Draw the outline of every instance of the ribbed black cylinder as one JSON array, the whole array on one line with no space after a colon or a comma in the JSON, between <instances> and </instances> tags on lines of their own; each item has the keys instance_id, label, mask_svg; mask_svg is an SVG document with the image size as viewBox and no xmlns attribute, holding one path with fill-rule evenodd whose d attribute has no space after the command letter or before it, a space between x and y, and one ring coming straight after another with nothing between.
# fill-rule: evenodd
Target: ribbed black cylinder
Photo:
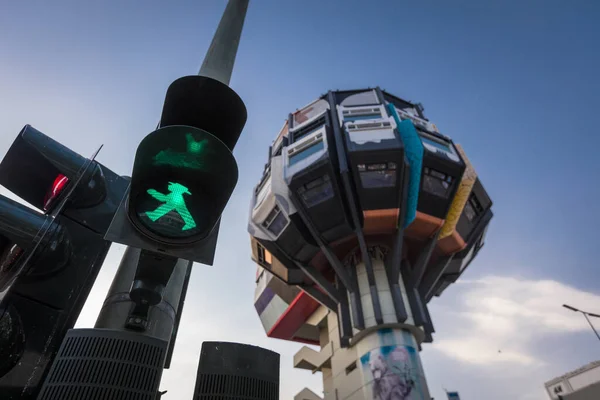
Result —
<instances>
[{"instance_id":1,"label":"ribbed black cylinder","mask_svg":"<svg viewBox=\"0 0 600 400\"><path fill-rule=\"evenodd\" d=\"M244 400L279 400L280 360L280 355L272 351L255 346L236 343L220 342L203 342L193 400L237 399Z\"/></svg>"},{"instance_id":2,"label":"ribbed black cylinder","mask_svg":"<svg viewBox=\"0 0 600 400\"><path fill-rule=\"evenodd\" d=\"M64 340L41 390L38 400L79 400L83 399L104 400L156 400L163 368L168 342L154 338L125 331L118 331L99 329L73 329L68 332Z\"/></svg>"}]
</instances>

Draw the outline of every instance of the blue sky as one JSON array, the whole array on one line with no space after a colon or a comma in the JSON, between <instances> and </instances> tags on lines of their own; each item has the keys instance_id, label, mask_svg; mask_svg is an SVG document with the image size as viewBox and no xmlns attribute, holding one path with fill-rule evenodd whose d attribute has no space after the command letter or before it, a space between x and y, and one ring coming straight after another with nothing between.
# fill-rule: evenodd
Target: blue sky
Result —
<instances>
[{"instance_id":1,"label":"blue sky","mask_svg":"<svg viewBox=\"0 0 600 400\"><path fill-rule=\"evenodd\" d=\"M447 135L462 144L494 202L495 217L484 248L463 279L430 306L437 330L434 345L425 345L422 358L433 396L443 398L442 386L460 391L464 398L514 399L544 399L542 382L600 356L600 347L583 319L559 308L563 302L579 302L575 306L600 312L599 267L596 258L600 159L596 115L600 107L600 54L597 49L600 38L600 4L593 1L387 1L296 1L251 0L231 84L248 106L249 120L234 152L241 170L238 186L226 210L214 267L195 266L172 370L165 372L162 388L170 390L165 399L191 398L201 340L230 340L255 343L282 353L282 399L291 398L305 385L320 393L320 376L291 369L291 358L300 346L266 338L252 306L254 272L245 227L251 190L259 178L269 145L288 113L306 104L328 90L379 86L394 94L425 104L425 114ZM226 1L117 1L89 2L59 0L53 1L4 2L0 7L0 157L26 122L86 156L104 142L99 160L120 174L129 174L137 143L156 126L167 86L179 76L197 73ZM79 326L92 326L123 248L115 245L81 316ZM491 356L501 345L506 359Z\"/></svg>"}]
</instances>

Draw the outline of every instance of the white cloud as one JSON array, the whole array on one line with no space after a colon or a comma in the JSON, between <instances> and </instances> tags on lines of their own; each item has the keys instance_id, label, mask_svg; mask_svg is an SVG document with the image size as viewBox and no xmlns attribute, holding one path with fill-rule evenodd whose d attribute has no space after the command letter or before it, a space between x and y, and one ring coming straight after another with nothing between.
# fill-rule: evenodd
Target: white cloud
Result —
<instances>
[{"instance_id":1,"label":"white cloud","mask_svg":"<svg viewBox=\"0 0 600 400\"><path fill-rule=\"evenodd\" d=\"M432 310L443 309L442 322L444 329L438 329L442 337L433 343L432 348L458 360L479 365L512 363L527 366L541 366L545 361L532 354L532 344L542 339L561 334L589 331L590 328L583 316L561 307L565 303L581 309L600 310L600 295L585 292L558 282L549 280L523 280L519 278L491 276L479 280L458 282L456 286L458 305L438 304L441 300L433 301ZM443 318L452 317L452 324L445 324ZM440 312L433 311L434 322Z\"/></svg>"}]
</instances>

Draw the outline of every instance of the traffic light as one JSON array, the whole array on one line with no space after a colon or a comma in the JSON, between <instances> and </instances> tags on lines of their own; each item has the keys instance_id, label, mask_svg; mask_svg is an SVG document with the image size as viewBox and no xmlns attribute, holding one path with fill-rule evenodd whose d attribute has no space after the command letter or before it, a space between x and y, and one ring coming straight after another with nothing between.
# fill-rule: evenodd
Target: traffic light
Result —
<instances>
[{"instance_id":1,"label":"traffic light","mask_svg":"<svg viewBox=\"0 0 600 400\"><path fill-rule=\"evenodd\" d=\"M127 189L128 181L94 160L85 158L27 124L19 134L0 164L0 184L31 205L47 214L56 215L61 213L98 233L105 234L116 210ZM66 207L58 209L61 202Z\"/></svg>"},{"instance_id":2,"label":"traffic light","mask_svg":"<svg viewBox=\"0 0 600 400\"><path fill-rule=\"evenodd\" d=\"M114 218L105 239L167 255L209 264L213 262L220 217L237 183L238 171L232 152L246 121L247 115L245 105L238 95L223 82L204 76L187 76L176 80L168 87L159 128L142 139L136 152L130 187Z\"/></svg>"},{"instance_id":3,"label":"traffic light","mask_svg":"<svg viewBox=\"0 0 600 400\"><path fill-rule=\"evenodd\" d=\"M65 334L75 323L111 244L102 238L129 182L91 159L85 158L28 125L19 134L0 165L0 183L40 212L0 195L0 391L3 399L34 399L38 392Z\"/></svg>"}]
</instances>

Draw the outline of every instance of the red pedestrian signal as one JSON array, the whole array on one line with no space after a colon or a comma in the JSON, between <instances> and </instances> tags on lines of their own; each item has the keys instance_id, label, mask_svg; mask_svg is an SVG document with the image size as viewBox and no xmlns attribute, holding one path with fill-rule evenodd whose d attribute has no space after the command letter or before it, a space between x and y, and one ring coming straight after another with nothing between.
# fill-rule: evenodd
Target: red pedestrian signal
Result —
<instances>
[{"instance_id":1,"label":"red pedestrian signal","mask_svg":"<svg viewBox=\"0 0 600 400\"><path fill-rule=\"evenodd\" d=\"M62 174L58 174L53 183L52 186L46 194L44 199L43 206L43 211L49 211L52 207L57 199L59 198L62 191L67 185L69 181L68 177Z\"/></svg>"}]
</instances>

